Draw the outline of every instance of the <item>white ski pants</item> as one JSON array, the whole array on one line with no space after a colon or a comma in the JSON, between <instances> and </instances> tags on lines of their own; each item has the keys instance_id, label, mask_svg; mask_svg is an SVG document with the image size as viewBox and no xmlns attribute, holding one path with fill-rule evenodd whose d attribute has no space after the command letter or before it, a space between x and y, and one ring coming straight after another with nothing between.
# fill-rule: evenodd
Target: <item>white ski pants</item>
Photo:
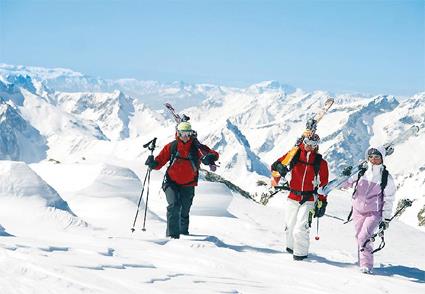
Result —
<instances>
[{"instance_id":1,"label":"white ski pants","mask_svg":"<svg viewBox=\"0 0 425 294\"><path fill-rule=\"evenodd\" d=\"M314 208L314 201L308 201L301 205L300 206L299 202L288 198L287 201L285 217L286 215L286 237L287 247L293 250L293 254L299 256L307 256L309 248L310 240L309 236L310 228L308 223L308 219L310 210Z\"/></svg>"}]
</instances>

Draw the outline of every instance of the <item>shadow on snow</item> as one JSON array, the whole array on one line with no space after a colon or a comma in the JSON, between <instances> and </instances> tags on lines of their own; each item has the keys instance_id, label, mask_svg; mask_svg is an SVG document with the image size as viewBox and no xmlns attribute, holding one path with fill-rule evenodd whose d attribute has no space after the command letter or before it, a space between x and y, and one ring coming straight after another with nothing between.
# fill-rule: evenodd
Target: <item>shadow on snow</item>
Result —
<instances>
[{"instance_id":1,"label":"shadow on snow","mask_svg":"<svg viewBox=\"0 0 425 294\"><path fill-rule=\"evenodd\" d=\"M389 265L374 269L374 273L376 275L387 276L399 276L404 277L410 280L411 281L419 283L425 283L425 271L414 267L410 267L399 265Z\"/></svg>"}]
</instances>

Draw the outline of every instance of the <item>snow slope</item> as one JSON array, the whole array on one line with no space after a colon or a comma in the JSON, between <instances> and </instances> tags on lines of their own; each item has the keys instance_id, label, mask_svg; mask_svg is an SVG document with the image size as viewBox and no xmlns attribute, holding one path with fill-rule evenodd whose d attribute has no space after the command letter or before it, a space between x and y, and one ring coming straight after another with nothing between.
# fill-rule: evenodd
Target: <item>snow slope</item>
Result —
<instances>
[{"instance_id":1,"label":"snow slope","mask_svg":"<svg viewBox=\"0 0 425 294\"><path fill-rule=\"evenodd\" d=\"M274 198L266 208L234 194L226 216L191 215L191 235L178 240L164 239L164 211L151 211L158 214L158 219L148 218L145 232L141 231L142 218L137 224L135 233L131 235L130 230L133 215L123 208L120 197L104 196L115 191L115 186L109 190L104 186L102 196L94 197L92 205L98 209L97 217L93 217L89 229L65 234L54 228L45 229L42 237L33 233L24 233L16 228L7 231L16 237L0 237L0 288L3 293L164 293L170 291L181 293L356 293L360 291L367 293L422 293L425 280L425 257L422 248L425 234L395 220L386 234L387 247L377 255L375 275L369 276L360 273L356 265L356 250L352 225L345 225L333 218L322 217L320 227L320 241L312 241L310 258L304 262L293 261L292 256L283 251L285 246L283 234L283 195ZM117 215L121 213L122 223L128 222L128 226L114 227L104 227L103 219L109 219L111 210L104 208L105 198L115 205ZM350 195L341 193L330 204L329 213L341 213L346 207L346 198ZM217 194L230 194L225 186L218 186L214 189L199 189L195 201ZM92 169L92 176L109 173L118 169L103 166ZM161 201L156 188L152 192L151 202ZM88 181L76 177L76 187L86 186ZM114 175L135 179L129 172L122 171ZM53 182L54 174L60 177L55 166L50 176ZM39 228L39 223L27 224L33 229ZM47 176L49 167L39 167ZM151 186L158 187L160 183L156 180ZM128 184L124 180L121 187L125 188ZM75 204L86 201L74 199ZM131 206L135 213L136 203ZM157 203L158 208L165 203Z\"/></svg>"}]
</instances>

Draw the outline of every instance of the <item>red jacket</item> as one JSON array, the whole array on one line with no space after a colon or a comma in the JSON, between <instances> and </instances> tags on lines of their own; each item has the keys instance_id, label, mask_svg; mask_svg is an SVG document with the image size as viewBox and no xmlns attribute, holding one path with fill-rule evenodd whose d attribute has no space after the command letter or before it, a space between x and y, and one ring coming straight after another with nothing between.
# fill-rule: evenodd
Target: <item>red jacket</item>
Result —
<instances>
[{"instance_id":1,"label":"red jacket","mask_svg":"<svg viewBox=\"0 0 425 294\"><path fill-rule=\"evenodd\" d=\"M175 158L174 162L168 170L167 172L170 179L179 185L188 186L197 186L198 174L198 170L194 169L191 161L181 158L188 158L193 143L193 139L190 139L186 144L178 138L176 138L177 142L177 151L180 158ZM154 169L158 170L160 169L171 160L171 146L173 142L170 142L164 147L155 159L158 164ZM204 145L203 153L210 153L215 154L218 160L219 154L215 151ZM201 162L202 153L198 149L198 162L197 166L199 166Z\"/></svg>"},{"instance_id":2,"label":"red jacket","mask_svg":"<svg viewBox=\"0 0 425 294\"><path fill-rule=\"evenodd\" d=\"M291 178L289 186L291 190L300 191L314 191L314 185L313 183L315 175L313 163L317 153L313 151L311 152L306 152L302 143L299 147L301 150L298 162L294 166L291 171ZM323 158L320 164L320 168L318 173L319 187L321 187L327 184L329 175L328 166L327 162ZM297 195L291 191L288 197L293 200L300 201L302 197L301 195ZM318 195L320 200L326 200L326 196L322 195ZM278 159L278 161L282 161L286 154ZM314 201L314 197L312 195L308 201ZM310 164L302 163L306 162Z\"/></svg>"}]
</instances>

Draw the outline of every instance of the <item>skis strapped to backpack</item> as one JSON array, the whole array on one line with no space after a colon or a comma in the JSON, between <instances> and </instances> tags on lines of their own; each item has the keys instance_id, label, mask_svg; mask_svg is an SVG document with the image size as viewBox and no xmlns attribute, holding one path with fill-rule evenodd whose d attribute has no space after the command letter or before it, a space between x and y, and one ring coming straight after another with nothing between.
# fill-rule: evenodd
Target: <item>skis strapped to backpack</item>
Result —
<instances>
[{"instance_id":1,"label":"skis strapped to backpack","mask_svg":"<svg viewBox=\"0 0 425 294\"><path fill-rule=\"evenodd\" d=\"M184 114L181 116L177 114L175 110L170 103L165 103L164 105L169 111L173 117L176 123L178 124L182 122L189 121L191 117L189 117ZM206 146L200 143L197 137L196 131L193 131L193 141L192 141L194 145L200 152L202 156L204 156L208 154L208 152ZM216 170L218 166L215 164L210 164L209 167L211 171L215 171Z\"/></svg>"},{"instance_id":2,"label":"skis strapped to backpack","mask_svg":"<svg viewBox=\"0 0 425 294\"><path fill-rule=\"evenodd\" d=\"M320 188L319 191L320 194L328 195L330 191L331 191L339 187L344 183L352 176L357 173L361 170L367 167L367 160L362 160L359 164L355 166L351 169L349 174L345 175L341 175L341 176L332 180L326 185ZM394 151L394 146L406 140L411 137L416 135L419 131L419 127L415 125L405 131L389 142L383 145L385 149L386 156L391 155Z\"/></svg>"}]
</instances>

